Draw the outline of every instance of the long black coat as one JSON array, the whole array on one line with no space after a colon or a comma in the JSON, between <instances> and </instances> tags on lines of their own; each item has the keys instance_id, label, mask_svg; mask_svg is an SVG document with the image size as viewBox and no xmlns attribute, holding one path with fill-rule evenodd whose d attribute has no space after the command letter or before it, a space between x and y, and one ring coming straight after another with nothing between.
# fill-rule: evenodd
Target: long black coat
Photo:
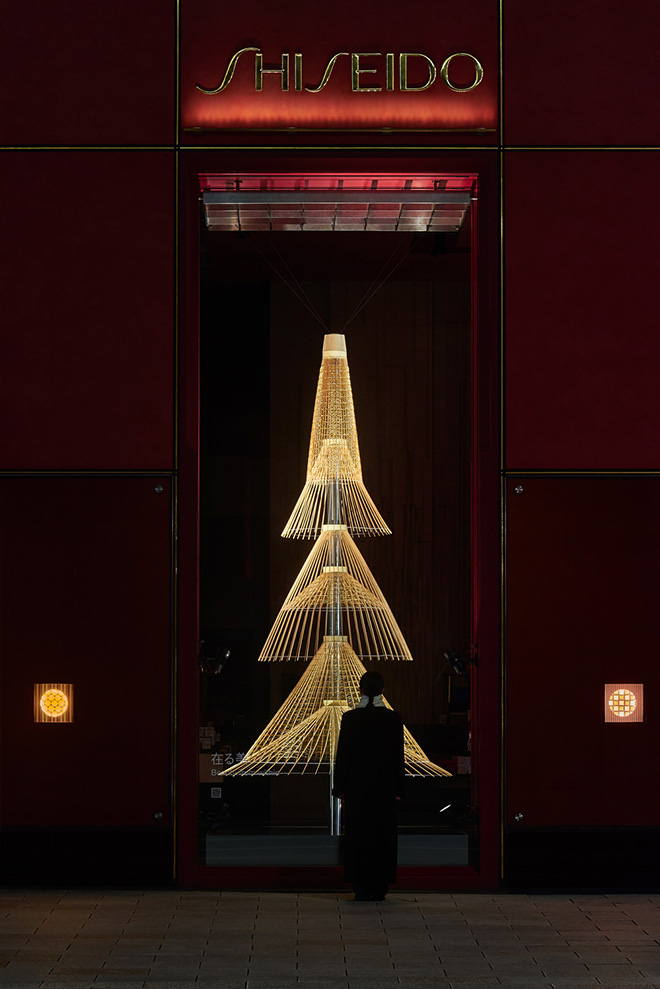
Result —
<instances>
[{"instance_id":1,"label":"long black coat","mask_svg":"<svg viewBox=\"0 0 660 989\"><path fill-rule=\"evenodd\" d=\"M397 713L385 707L369 705L346 712L342 719L335 764L333 794L344 798L344 879L357 885L380 887L396 881L397 847L396 799L403 796L404 774L403 721Z\"/></svg>"}]
</instances>

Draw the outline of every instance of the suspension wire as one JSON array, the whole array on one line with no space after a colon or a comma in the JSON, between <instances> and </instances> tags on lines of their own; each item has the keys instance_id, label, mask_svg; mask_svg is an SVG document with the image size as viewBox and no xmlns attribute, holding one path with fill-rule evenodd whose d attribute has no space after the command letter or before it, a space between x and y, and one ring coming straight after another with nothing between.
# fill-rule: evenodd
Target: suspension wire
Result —
<instances>
[{"instance_id":1,"label":"suspension wire","mask_svg":"<svg viewBox=\"0 0 660 989\"><path fill-rule=\"evenodd\" d=\"M315 315L318 322L326 329L328 328L325 320L323 320L318 311L298 280L293 271L279 250L276 244L266 235L266 240L275 251L286 271L288 271L293 283L297 286L301 294L307 301L308 305Z\"/></svg>"},{"instance_id":2,"label":"suspension wire","mask_svg":"<svg viewBox=\"0 0 660 989\"><path fill-rule=\"evenodd\" d=\"M328 327L326 322L320 315L277 248L267 236L265 238L268 244L276 253L285 270L289 273L290 282L285 276L271 260L260 247L257 241L253 236L249 236L249 240L261 256L278 276L285 285L298 299L313 317L327 331Z\"/></svg>"},{"instance_id":3,"label":"suspension wire","mask_svg":"<svg viewBox=\"0 0 660 989\"><path fill-rule=\"evenodd\" d=\"M321 317L314 305L277 247L269 237L265 234L265 240L277 256L289 279L282 272L265 253L253 236L249 237L250 241L261 256L286 286L297 298L324 330L328 330L327 322ZM406 246L406 241L397 245L381 267L373 281L358 304L344 324L343 329L346 329L409 255L420 237L412 237ZM387 270L403 246L402 256Z\"/></svg>"},{"instance_id":4,"label":"suspension wire","mask_svg":"<svg viewBox=\"0 0 660 989\"><path fill-rule=\"evenodd\" d=\"M344 329L351 323L391 276L409 255L420 237L415 238L413 237L410 241L402 256L387 273L381 280L380 277L390 264L401 247L401 244L397 244L392 253L385 262L379 271L374 280L348 319L344 322ZM404 248L406 248L405 240L404 242Z\"/></svg>"}]
</instances>

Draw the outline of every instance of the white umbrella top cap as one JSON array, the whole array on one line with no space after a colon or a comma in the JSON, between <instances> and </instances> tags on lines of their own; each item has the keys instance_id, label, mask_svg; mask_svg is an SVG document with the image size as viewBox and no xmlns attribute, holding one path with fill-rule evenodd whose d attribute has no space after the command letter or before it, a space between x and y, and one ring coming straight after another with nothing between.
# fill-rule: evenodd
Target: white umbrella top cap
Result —
<instances>
[{"instance_id":1,"label":"white umbrella top cap","mask_svg":"<svg viewBox=\"0 0 660 989\"><path fill-rule=\"evenodd\" d=\"M347 358L346 343L344 334L331 333L324 336L323 351L323 358Z\"/></svg>"}]
</instances>

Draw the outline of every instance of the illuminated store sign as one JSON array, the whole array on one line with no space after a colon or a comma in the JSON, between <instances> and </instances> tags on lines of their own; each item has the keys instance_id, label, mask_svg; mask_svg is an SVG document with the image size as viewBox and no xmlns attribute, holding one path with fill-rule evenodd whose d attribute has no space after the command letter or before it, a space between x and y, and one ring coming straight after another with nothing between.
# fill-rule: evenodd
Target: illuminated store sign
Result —
<instances>
[{"instance_id":1,"label":"illuminated store sign","mask_svg":"<svg viewBox=\"0 0 660 989\"><path fill-rule=\"evenodd\" d=\"M345 87L350 80L350 90L355 93L393 92L397 89L402 92L422 92L430 88L439 79L453 92L469 92L482 83L484 72L482 65L475 56L464 52L457 52L445 58L439 70L432 58L425 54L416 52L387 53L375 52L339 52L329 57L319 83L310 86L303 77L303 53L282 53L278 67L265 68L262 49L255 47L245 47L235 52L229 60L219 84L211 89L198 84L196 88L210 97L225 91L231 83L240 58L253 52L254 64L254 92L263 92L265 75L279 76L281 92L298 91L318 94L328 85L333 77L342 77ZM452 65L458 59L470 62L472 79L468 82L453 82L450 76ZM410 84L411 59L422 63L424 79L416 84Z\"/></svg>"},{"instance_id":2,"label":"illuminated store sign","mask_svg":"<svg viewBox=\"0 0 660 989\"><path fill-rule=\"evenodd\" d=\"M391 39L368 50L351 51L351 46L305 47L304 52L281 44L262 45L257 42L227 49L212 45L207 37L204 47L199 48L196 58L185 56L182 63L181 118L185 130L406 130L492 130L497 124L497 57L485 45L485 54L480 54L483 44L468 52L453 38L434 50L422 46L395 50Z\"/></svg>"}]
</instances>

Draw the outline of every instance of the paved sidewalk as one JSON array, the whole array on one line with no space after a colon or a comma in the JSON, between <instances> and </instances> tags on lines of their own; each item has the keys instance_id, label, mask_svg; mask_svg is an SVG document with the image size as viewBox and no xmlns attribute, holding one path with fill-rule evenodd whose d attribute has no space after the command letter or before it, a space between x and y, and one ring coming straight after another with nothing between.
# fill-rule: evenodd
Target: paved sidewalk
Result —
<instances>
[{"instance_id":1,"label":"paved sidewalk","mask_svg":"<svg viewBox=\"0 0 660 989\"><path fill-rule=\"evenodd\" d=\"M327 893L22 891L0 890L0 988L167 989L282 989L297 985L317 989L472 989L501 986L516 989L580 989L584 987L660 987L660 895L533 896L498 894L391 894L384 903L356 903L346 894Z\"/></svg>"}]
</instances>

